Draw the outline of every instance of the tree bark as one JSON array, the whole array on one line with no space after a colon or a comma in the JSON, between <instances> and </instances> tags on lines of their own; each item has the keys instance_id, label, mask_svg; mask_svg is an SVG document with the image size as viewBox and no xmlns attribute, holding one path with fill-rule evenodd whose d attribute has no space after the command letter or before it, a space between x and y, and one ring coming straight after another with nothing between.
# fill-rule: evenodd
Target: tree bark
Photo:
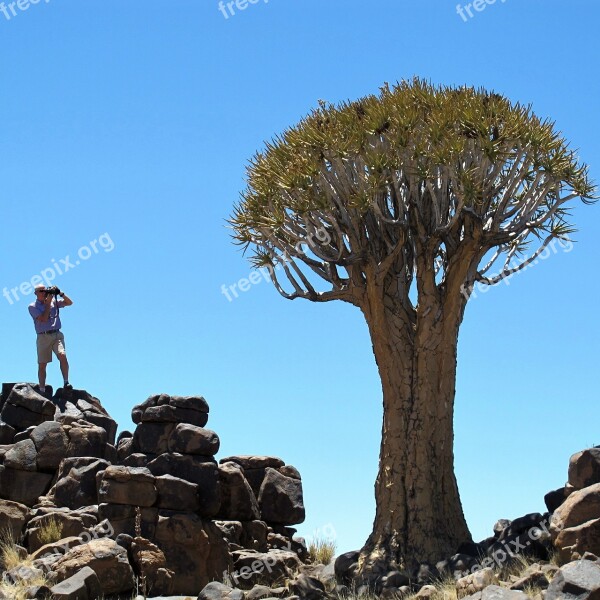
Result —
<instances>
[{"instance_id":1,"label":"tree bark","mask_svg":"<svg viewBox=\"0 0 600 600\"><path fill-rule=\"evenodd\" d=\"M458 330L464 310L464 301L454 295L453 302L443 301L433 289L421 290L419 304L414 318L410 321L396 294L387 295L380 290L373 290L361 307L368 323L383 390L383 423L379 470L375 486L376 514L372 532L362 550L359 565L359 575L369 580L385 574L392 568L411 569L421 562L436 562L455 553L459 545L471 539L462 509L454 471L453 434L453 413L455 389Z\"/></svg>"}]
</instances>

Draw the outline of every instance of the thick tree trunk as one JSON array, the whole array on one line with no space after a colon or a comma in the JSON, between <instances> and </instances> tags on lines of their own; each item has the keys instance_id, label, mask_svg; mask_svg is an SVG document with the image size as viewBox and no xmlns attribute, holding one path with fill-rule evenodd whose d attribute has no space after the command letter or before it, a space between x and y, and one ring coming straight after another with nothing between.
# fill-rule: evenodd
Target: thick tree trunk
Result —
<instances>
[{"instance_id":1,"label":"thick tree trunk","mask_svg":"<svg viewBox=\"0 0 600 600\"><path fill-rule=\"evenodd\" d=\"M377 294L364 304L363 308L369 327L383 388L383 423L379 470L375 490L377 508L373 530L361 553L359 574L369 579L385 574L390 568L411 569L421 562L428 561L434 563L455 553L459 544L472 540L463 514L454 472L453 435L453 411L455 391L457 338L464 306L443 306L431 295L428 303L420 301L415 322L409 323L396 298Z\"/></svg>"}]
</instances>

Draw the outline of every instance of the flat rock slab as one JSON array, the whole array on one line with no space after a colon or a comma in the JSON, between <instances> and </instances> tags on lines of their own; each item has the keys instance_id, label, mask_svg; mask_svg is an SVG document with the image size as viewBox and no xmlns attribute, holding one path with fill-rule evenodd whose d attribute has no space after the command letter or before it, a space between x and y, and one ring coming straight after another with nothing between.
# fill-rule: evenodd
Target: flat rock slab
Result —
<instances>
[{"instance_id":1,"label":"flat rock slab","mask_svg":"<svg viewBox=\"0 0 600 600\"><path fill-rule=\"evenodd\" d=\"M0 465L0 496L6 499L29 506L32 506L37 503L39 496L43 495L49 490L53 475L48 473L43 473L13 469Z\"/></svg>"},{"instance_id":2,"label":"flat rock slab","mask_svg":"<svg viewBox=\"0 0 600 600\"><path fill-rule=\"evenodd\" d=\"M188 596L190 595L184 596L160 596L146 597L139 595L132 600L196 600L197 596Z\"/></svg>"},{"instance_id":3,"label":"flat rock slab","mask_svg":"<svg viewBox=\"0 0 600 600\"><path fill-rule=\"evenodd\" d=\"M219 461L222 464L228 462L233 462L238 464L245 469L263 469L268 467L275 468L281 467L285 465L284 461L276 457L264 456L242 455L237 455L224 458Z\"/></svg>"},{"instance_id":4,"label":"flat rock slab","mask_svg":"<svg viewBox=\"0 0 600 600\"><path fill-rule=\"evenodd\" d=\"M151 507L157 501L157 492L155 484L155 478L147 468L139 467L109 466L103 472L99 472L97 476L100 482L98 489L98 498L100 502L107 503L130 505L144 507Z\"/></svg>"},{"instance_id":5,"label":"flat rock slab","mask_svg":"<svg viewBox=\"0 0 600 600\"><path fill-rule=\"evenodd\" d=\"M552 580L545 596L546 600L600 600L600 564L587 560L579 560L563 566Z\"/></svg>"},{"instance_id":6,"label":"flat rock slab","mask_svg":"<svg viewBox=\"0 0 600 600\"><path fill-rule=\"evenodd\" d=\"M482 591L464 598L464 600L527 600L528 597L524 592L509 590L495 585L491 585Z\"/></svg>"},{"instance_id":7,"label":"flat rock slab","mask_svg":"<svg viewBox=\"0 0 600 600\"><path fill-rule=\"evenodd\" d=\"M6 402L18 406L28 409L29 411L50 417L54 414L54 404L43 396L36 392L31 385L24 383L19 383L13 387L8 397Z\"/></svg>"},{"instance_id":8,"label":"flat rock slab","mask_svg":"<svg viewBox=\"0 0 600 600\"><path fill-rule=\"evenodd\" d=\"M184 422L203 427L206 423L208 419L209 407L205 399L201 396L170 396L165 394L151 396L142 403L134 407L132 411L132 419L134 423L138 424L143 421L174 422Z\"/></svg>"}]
</instances>

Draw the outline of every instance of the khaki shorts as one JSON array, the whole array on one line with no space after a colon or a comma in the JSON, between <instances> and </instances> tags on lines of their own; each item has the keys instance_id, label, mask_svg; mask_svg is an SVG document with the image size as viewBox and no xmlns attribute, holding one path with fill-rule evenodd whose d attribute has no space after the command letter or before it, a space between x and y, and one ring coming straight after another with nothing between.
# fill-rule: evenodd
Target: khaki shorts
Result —
<instances>
[{"instance_id":1,"label":"khaki shorts","mask_svg":"<svg viewBox=\"0 0 600 600\"><path fill-rule=\"evenodd\" d=\"M60 354L65 354L65 346L63 333L59 331L54 333L46 334L37 334L37 344L38 364L52 362L53 358L52 355L53 351L57 356Z\"/></svg>"}]
</instances>

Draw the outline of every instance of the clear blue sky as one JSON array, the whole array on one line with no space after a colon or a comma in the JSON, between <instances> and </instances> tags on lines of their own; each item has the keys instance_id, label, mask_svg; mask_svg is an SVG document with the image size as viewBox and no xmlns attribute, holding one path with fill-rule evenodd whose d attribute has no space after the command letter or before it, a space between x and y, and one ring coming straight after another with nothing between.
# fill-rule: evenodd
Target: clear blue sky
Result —
<instances>
[{"instance_id":1,"label":"clear blue sky","mask_svg":"<svg viewBox=\"0 0 600 600\"><path fill-rule=\"evenodd\" d=\"M0 288L13 289L62 259L75 265L55 280L76 302L62 313L74 385L96 394L123 429L131 429L130 409L152 393L204 394L212 409L208 425L222 437L221 457L235 453L278 455L303 474L307 519L299 533L336 530L339 551L358 548L369 534L374 514L373 485L376 476L381 424L381 390L366 326L358 310L342 303L317 304L285 300L264 280L229 303L220 289L250 275L250 265L231 242L225 222L243 186L246 161L268 139L303 116L322 99L334 102L376 92L381 84L418 75L436 83L481 85L533 106L538 115L554 119L599 180L598 0L500 0L463 21L453 0L406 2L398 0L262 0L225 18L215 0L185 0L133 2L43 0L27 9L0 15L1 173ZM600 237L600 206L575 208L572 218L579 228L573 252L560 252L469 303L460 337L456 405L456 469L465 512L475 540L489 535L495 520L543 510L543 494L565 482L569 455L600 441L598 391L597 241ZM25 298L0 299L0 374L3 381L36 380L35 337ZM61 383L56 360L49 369L49 383Z\"/></svg>"}]
</instances>

